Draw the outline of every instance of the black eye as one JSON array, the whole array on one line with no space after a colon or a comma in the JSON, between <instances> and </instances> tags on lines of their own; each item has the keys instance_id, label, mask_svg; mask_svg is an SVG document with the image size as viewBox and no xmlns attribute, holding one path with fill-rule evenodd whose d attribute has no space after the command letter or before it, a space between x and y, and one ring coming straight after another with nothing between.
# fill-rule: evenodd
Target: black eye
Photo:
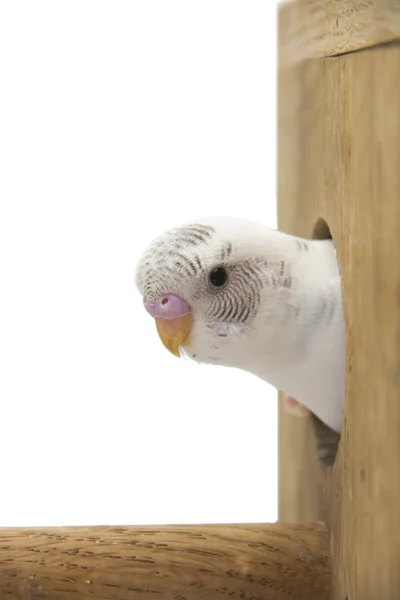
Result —
<instances>
[{"instance_id":1,"label":"black eye","mask_svg":"<svg viewBox=\"0 0 400 600\"><path fill-rule=\"evenodd\" d=\"M210 284L214 287L219 288L223 287L226 283L228 279L228 273L225 267L220 266L212 269L209 274L209 280Z\"/></svg>"}]
</instances>

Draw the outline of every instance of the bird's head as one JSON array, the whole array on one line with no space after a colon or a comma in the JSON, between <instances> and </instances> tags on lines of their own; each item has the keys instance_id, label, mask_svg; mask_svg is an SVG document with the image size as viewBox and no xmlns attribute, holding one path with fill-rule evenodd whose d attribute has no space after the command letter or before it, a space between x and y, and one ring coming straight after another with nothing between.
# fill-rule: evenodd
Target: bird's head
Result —
<instances>
[{"instance_id":1,"label":"bird's head","mask_svg":"<svg viewBox=\"0 0 400 600\"><path fill-rule=\"evenodd\" d=\"M165 347L177 357L182 353L197 362L229 365L234 366L245 349L244 341L248 339L259 315L259 307L263 304L263 318L280 311L280 303L282 292L290 278L276 235L283 235L262 225L239 219L220 218L203 220L171 229L154 240L144 252L139 262L136 273L136 284L143 298L145 308L155 320L158 333Z\"/></svg>"}]
</instances>

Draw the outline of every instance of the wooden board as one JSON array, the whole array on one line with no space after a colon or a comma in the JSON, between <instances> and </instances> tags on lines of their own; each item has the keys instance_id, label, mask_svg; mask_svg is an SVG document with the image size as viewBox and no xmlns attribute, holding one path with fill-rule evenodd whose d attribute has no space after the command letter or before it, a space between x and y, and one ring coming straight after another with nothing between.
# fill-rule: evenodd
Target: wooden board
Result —
<instances>
[{"instance_id":1,"label":"wooden board","mask_svg":"<svg viewBox=\"0 0 400 600\"><path fill-rule=\"evenodd\" d=\"M341 495L335 527L336 565L336 599L368 600L373 598L398 599L400 586L400 264L400 45L392 44L337 59L328 68L320 67L315 75L320 78L326 92L319 99L320 111L325 114L326 136L317 153L325 166L323 180L324 192L322 202L336 234L344 288L344 302L347 319L347 368L346 415L343 436L341 481Z\"/></svg>"},{"instance_id":2,"label":"wooden board","mask_svg":"<svg viewBox=\"0 0 400 600\"><path fill-rule=\"evenodd\" d=\"M392 42L400 37L400 0L298 0L297 2L283 3L280 8L280 31L281 65L291 65L296 62L301 62L310 58L317 58L340 55L380 44Z\"/></svg>"},{"instance_id":3,"label":"wooden board","mask_svg":"<svg viewBox=\"0 0 400 600\"><path fill-rule=\"evenodd\" d=\"M339 459L335 468L334 507L331 542L334 553L333 599L338 600L399 599L400 576L400 225L400 45L392 43L333 58L310 60L281 65L279 77L279 161L278 177L279 226L291 232L309 235L316 220L321 216L327 221L336 244L342 276L347 330L347 369L345 418ZM320 500L321 476L315 468L315 457L308 438L310 431L306 423L281 414L280 425L280 494L280 518L295 518L299 520L323 514L326 508Z\"/></svg>"}]
</instances>

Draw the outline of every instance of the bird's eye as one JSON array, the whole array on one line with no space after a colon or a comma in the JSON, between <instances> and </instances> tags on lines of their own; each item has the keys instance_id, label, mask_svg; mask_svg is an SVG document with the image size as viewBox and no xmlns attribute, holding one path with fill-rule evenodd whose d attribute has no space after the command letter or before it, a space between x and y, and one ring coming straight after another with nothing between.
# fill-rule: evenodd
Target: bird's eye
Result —
<instances>
[{"instance_id":1,"label":"bird's eye","mask_svg":"<svg viewBox=\"0 0 400 600\"><path fill-rule=\"evenodd\" d=\"M216 288L220 288L224 286L228 279L228 273L225 267L220 266L212 269L209 274L209 282L212 286Z\"/></svg>"}]
</instances>

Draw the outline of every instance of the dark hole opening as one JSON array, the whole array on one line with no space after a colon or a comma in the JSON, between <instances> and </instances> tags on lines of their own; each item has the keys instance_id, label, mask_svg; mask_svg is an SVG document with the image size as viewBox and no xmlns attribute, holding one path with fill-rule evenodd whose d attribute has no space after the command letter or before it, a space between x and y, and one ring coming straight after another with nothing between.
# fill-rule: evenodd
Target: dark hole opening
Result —
<instances>
[{"instance_id":1,"label":"dark hole opening","mask_svg":"<svg viewBox=\"0 0 400 600\"><path fill-rule=\"evenodd\" d=\"M332 239L332 237L329 226L328 225L324 219L320 218L315 225L313 231L312 238L315 239Z\"/></svg>"}]
</instances>

